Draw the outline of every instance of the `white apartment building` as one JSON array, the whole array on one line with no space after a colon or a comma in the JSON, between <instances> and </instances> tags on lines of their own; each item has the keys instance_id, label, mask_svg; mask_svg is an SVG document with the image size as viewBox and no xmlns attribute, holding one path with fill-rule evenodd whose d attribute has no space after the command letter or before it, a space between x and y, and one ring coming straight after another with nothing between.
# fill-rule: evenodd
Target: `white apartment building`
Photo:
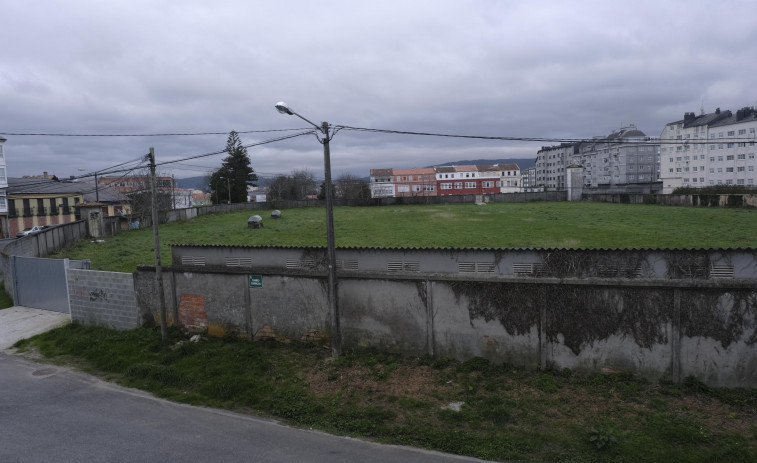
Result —
<instances>
[{"instance_id":1,"label":"white apartment building","mask_svg":"<svg viewBox=\"0 0 757 463\"><path fill-rule=\"evenodd\" d=\"M6 162L3 144L8 140L1 136L0 137L0 229L0 237L6 236L8 225L7 217L8 213L7 198L6 199L8 185L6 167Z\"/></svg>"},{"instance_id":2,"label":"white apartment building","mask_svg":"<svg viewBox=\"0 0 757 463\"><path fill-rule=\"evenodd\" d=\"M757 111L752 107L745 107L733 114L730 110L722 111L718 108L714 113L705 114L685 113L684 119L666 124L661 135L661 171L660 176L663 183L663 193L669 194L679 187L705 187L715 185L755 186L757 160L755 156L757 149L755 145L757 128Z\"/></svg>"}]
</instances>

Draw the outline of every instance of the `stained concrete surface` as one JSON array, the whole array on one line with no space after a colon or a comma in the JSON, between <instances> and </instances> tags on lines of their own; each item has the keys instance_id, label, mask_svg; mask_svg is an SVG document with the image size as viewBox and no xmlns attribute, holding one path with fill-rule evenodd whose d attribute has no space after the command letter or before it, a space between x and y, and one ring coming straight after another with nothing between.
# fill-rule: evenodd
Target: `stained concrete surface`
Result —
<instances>
[{"instance_id":1,"label":"stained concrete surface","mask_svg":"<svg viewBox=\"0 0 757 463\"><path fill-rule=\"evenodd\" d=\"M0 350L4 350L13 346L18 340L25 339L63 325L70 322L70 315L66 313L61 313L19 306L15 306L7 309L0 309Z\"/></svg>"}]
</instances>

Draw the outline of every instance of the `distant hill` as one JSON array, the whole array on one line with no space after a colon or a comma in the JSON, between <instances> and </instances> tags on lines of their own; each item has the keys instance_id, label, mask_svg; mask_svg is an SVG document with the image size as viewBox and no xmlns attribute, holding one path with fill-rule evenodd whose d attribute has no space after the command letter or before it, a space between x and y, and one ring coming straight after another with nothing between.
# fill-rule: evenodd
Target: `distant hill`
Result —
<instances>
[{"instance_id":1,"label":"distant hill","mask_svg":"<svg viewBox=\"0 0 757 463\"><path fill-rule=\"evenodd\" d=\"M468 165L483 165L506 164L517 164L521 170L535 166L535 158L517 158L515 159L486 159L468 160L452 161L441 164L436 164L435 166L445 166ZM435 167L433 166L426 166L429 167Z\"/></svg>"},{"instance_id":2,"label":"distant hill","mask_svg":"<svg viewBox=\"0 0 757 463\"><path fill-rule=\"evenodd\" d=\"M176 179L176 183L179 188L183 188L195 190L196 189L201 190L205 190L208 188L207 181L207 176L198 176L196 177L192 177Z\"/></svg>"}]
</instances>

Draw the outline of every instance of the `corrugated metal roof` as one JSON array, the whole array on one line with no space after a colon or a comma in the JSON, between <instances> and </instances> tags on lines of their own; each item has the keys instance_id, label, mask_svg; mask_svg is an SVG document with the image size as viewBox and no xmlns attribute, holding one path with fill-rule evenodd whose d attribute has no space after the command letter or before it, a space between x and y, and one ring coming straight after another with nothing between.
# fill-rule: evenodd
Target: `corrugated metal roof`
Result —
<instances>
[{"instance_id":1,"label":"corrugated metal roof","mask_svg":"<svg viewBox=\"0 0 757 463\"><path fill-rule=\"evenodd\" d=\"M624 248L537 248L531 247L523 248L515 247L505 248L483 247L484 248L472 247L457 248L449 247L408 247L346 246L348 247L337 246L337 249L354 250L377 250L400 251L412 250L413 251L574 251L651 252L678 251L699 251L716 252L720 251L757 252L757 248L742 247L734 248ZM168 244L177 247L183 246L187 247L208 248L237 248L260 249L326 249L326 246L276 246L254 245L233 245L178 243Z\"/></svg>"}]
</instances>

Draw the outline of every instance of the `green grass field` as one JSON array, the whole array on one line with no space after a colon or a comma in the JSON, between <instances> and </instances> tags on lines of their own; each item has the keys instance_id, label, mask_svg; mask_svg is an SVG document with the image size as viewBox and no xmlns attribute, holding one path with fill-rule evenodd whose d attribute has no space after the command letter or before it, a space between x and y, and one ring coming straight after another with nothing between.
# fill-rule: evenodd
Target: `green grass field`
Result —
<instances>
[{"instance_id":1,"label":"green grass field","mask_svg":"<svg viewBox=\"0 0 757 463\"><path fill-rule=\"evenodd\" d=\"M698 208L575 202L531 202L514 204L492 203L481 206L470 204L452 205L368 207L337 207L334 213L336 246L419 247L506 247L619 248L666 248L757 247L757 210L746 209ZM271 220L269 211L257 212L264 217L264 229L247 229L247 218L254 213L250 211L203 216L189 221L160 225L162 259L164 264L170 264L170 244L197 244L325 246L325 211L322 207L282 210L283 219ZM80 242L55 256L92 260L94 269L131 272L139 265L154 265L152 229L124 232L101 243Z\"/></svg>"}]
</instances>

